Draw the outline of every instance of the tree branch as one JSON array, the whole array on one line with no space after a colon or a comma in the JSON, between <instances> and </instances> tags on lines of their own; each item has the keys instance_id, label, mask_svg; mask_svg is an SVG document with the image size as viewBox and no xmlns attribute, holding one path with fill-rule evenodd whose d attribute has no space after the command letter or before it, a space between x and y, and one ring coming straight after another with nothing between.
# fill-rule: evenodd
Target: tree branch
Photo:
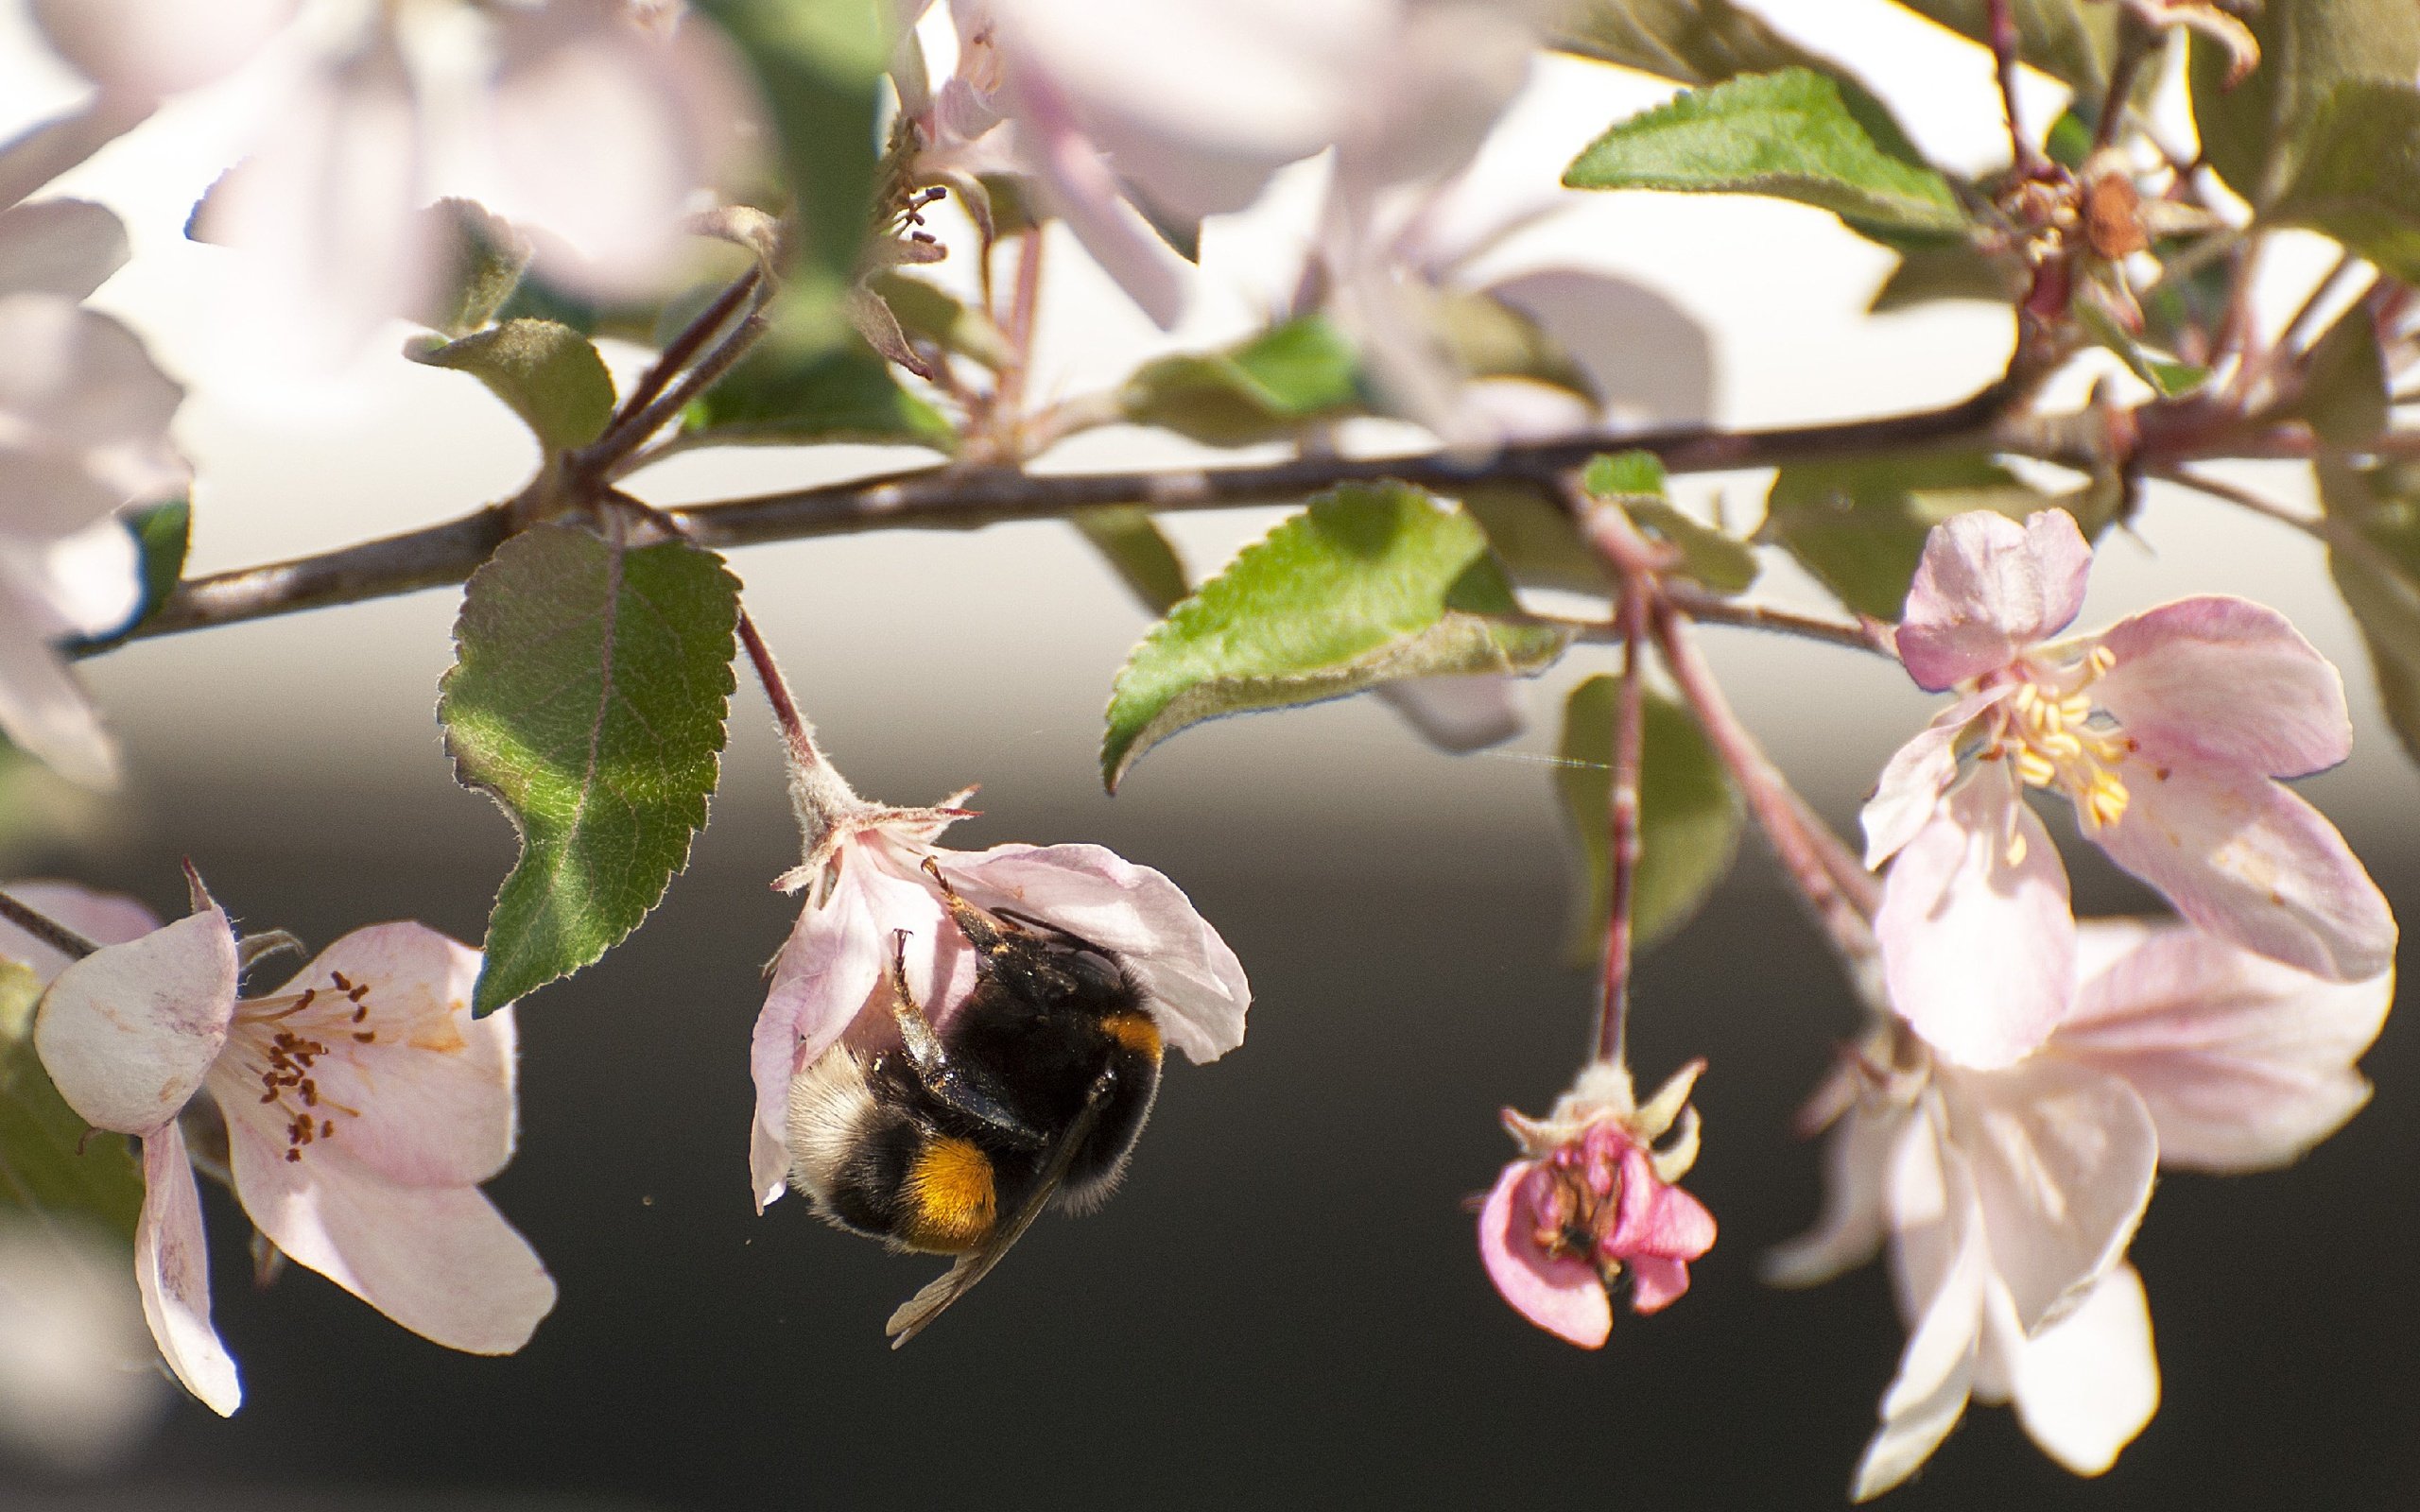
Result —
<instances>
[{"instance_id":1,"label":"tree branch","mask_svg":"<svg viewBox=\"0 0 2420 1512\"><path fill-rule=\"evenodd\" d=\"M1052 518L1089 508L1139 504L1168 512L1288 502L1343 483L1395 479L1451 495L1480 484L1511 484L1550 490L1560 474L1608 450L1650 450L1675 474L1752 468L1860 455L1984 445L2042 451L1996 428L2016 387L2006 378L1948 407L1879 419L1746 432L1690 427L1367 458L1315 455L1253 466L1057 474L940 465L814 488L670 510L698 542L719 548L883 529L974 529L1012 521ZM320 554L187 580L128 639L144 639L459 583L505 540L512 527L507 507L498 504L439 524Z\"/></svg>"}]
</instances>

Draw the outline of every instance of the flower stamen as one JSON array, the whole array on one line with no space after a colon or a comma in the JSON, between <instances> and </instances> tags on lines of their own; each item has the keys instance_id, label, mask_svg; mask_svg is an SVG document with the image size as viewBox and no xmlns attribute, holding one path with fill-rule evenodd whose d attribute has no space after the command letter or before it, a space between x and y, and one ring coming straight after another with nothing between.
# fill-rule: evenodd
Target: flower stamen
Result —
<instances>
[{"instance_id":1,"label":"flower stamen","mask_svg":"<svg viewBox=\"0 0 2420 1512\"><path fill-rule=\"evenodd\" d=\"M2079 662L2063 668L2026 662L2016 669L2023 679L1999 713L1988 755L2007 757L2015 775L2030 787L2061 790L2074 804L2089 835L2120 821L2128 808L2130 793L2117 767L2135 747L2105 710L2097 706L2086 691L2116 665L2116 655L2105 645L2096 645ZM2010 866L2021 863L2024 842L2013 835L2007 848Z\"/></svg>"}]
</instances>

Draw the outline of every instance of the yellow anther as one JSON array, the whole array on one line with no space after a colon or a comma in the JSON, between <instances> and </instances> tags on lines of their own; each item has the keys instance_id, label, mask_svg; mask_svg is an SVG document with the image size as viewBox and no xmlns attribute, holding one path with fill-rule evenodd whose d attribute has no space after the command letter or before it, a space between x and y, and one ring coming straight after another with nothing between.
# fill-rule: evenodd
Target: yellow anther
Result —
<instances>
[{"instance_id":1,"label":"yellow anther","mask_svg":"<svg viewBox=\"0 0 2420 1512\"><path fill-rule=\"evenodd\" d=\"M2018 831L2012 830L2004 849L2005 863L2012 868L2022 865L2028 853L2028 843L2024 834Z\"/></svg>"},{"instance_id":2,"label":"yellow anther","mask_svg":"<svg viewBox=\"0 0 2420 1512\"><path fill-rule=\"evenodd\" d=\"M2116 665L2117 658L2114 652L2104 644L2097 644L2086 657L2086 662L2095 677L2105 675Z\"/></svg>"},{"instance_id":3,"label":"yellow anther","mask_svg":"<svg viewBox=\"0 0 2420 1512\"><path fill-rule=\"evenodd\" d=\"M2056 780L2057 769L2048 759L2030 746L2018 746L2014 752L2014 765L2021 780L2030 785L2037 787L2048 787Z\"/></svg>"},{"instance_id":4,"label":"yellow anther","mask_svg":"<svg viewBox=\"0 0 2420 1512\"><path fill-rule=\"evenodd\" d=\"M2092 830L2118 823L2129 806L2129 794L2123 782L2114 771L2103 770L2096 774L2085 793L2082 807Z\"/></svg>"},{"instance_id":5,"label":"yellow anther","mask_svg":"<svg viewBox=\"0 0 2420 1512\"><path fill-rule=\"evenodd\" d=\"M2069 725L2083 724L2090 716L2093 706L2089 697L2079 693L2065 699L2057 705L2064 722Z\"/></svg>"}]
</instances>

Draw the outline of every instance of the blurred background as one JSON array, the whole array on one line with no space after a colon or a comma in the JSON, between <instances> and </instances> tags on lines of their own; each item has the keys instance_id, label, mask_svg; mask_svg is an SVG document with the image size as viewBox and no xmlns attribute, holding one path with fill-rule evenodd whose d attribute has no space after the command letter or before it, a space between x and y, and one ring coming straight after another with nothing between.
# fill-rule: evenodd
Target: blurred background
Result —
<instances>
[{"instance_id":1,"label":"blurred background","mask_svg":"<svg viewBox=\"0 0 2420 1512\"><path fill-rule=\"evenodd\" d=\"M406 1334L313 1274L250 1287L239 1212L211 1193L217 1320L245 1374L247 1405L228 1422L180 1398L115 1462L80 1474L0 1456L0 1509L712 1508L808 1505L1615 1504L1836 1506L1903 1341L1878 1266L1806 1295L1764 1288L1756 1258L1814 1216L1817 1156L1788 1126L1856 1014L1829 959L1754 840L1704 914L1643 966L1632 1054L1646 1082L1703 1054L1706 1152L1690 1183L1723 1225L1685 1302L1585 1354L1523 1324L1489 1290L1463 1204L1511 1154L1496 1109L1549 1104L1582 1053L1593 988L1561 964L1571 870L1547 766L1563 692L1609 662L1583 653L1530 689L1531 733L1479 757L1439 756L1366 698L1189 731L1104 798L1093 764L1108 680L1147 621L1068 528L1040 524L758 547L733 563L836 758L863 792L911 803L980 781L983 817L954 842L1097 840L1174 876L1241 955L1256 990L1249 1042L1212 1068L1174 1067L1122 1194L1094 1217L1043 1223L977 1297L902 1354L884 1348L881 1319L936 1268L821 1228L792 1199L753 1216L746 1194L747 1033L793 906L765 885L797 858L762 700L742 687L714 819L657 917L599 966L523 1004L523 1143L491 1194L550 1263L562 1298L522 1355L473 1360ZM186 855L249 928L288 927L317 947L362 922L413 917L475 941L515 844L500 812L453 784L431 714L457 595L438 593L130 646L87 667L130 760L122 796L43 798L9 865L178 904ZM2400 1506L2420 1503L2419 1030L2394 1019L2367 1062L2377 1102L2292 1172L2164 1181L2134 1254L2150 1288L2166 1388L2160 1415L2102 1482L2076 1482L2038 1455L2004 1411L1980 1408L1893 1506ZM195 572L285 557L453 515L517 488L532 458L513 421L474 384L373 348L342 382L305 388L258 369L217 312L221 253L182 241L182 217L239 142L248 101L222 89L189 96L58 186L119 209L137 257L95 302L133 322L192 392L178 431L198 470ZM1805 209L1600 196L1504 249L1508 267L1585 266L1633 279L1706 332L1704 365L1645 356L1630 378L1642 414L1754 426L1882 412L1953 399L1997 373L2010 343L2006 311L1976 304L1862 317L1891 258ZM2360 646L2308 539L2156 490L2136 529L2103 549L2086 624L2187 591L2237 591L2279 606L2348 671L2360 727L2354 762L2308 783L2400 905L2420 899L2420 781L2378 721ZM1063 242L1052 243L1043 350L1063 393L1111 383L1147 352L1232 339L1277 299L1316 196L1315 164L1209 232L1194 315L1163 336ZM1746 717L1839 824L1927 702L1874 658L1713 629L1712 651ZM1850 54L1945 162L1987 161L1996 129L1983 55L1876 4L1803 0L1773 19ZM1512 198L1661 85L1565 60L1544 65L1490 151ZM911 463L919 454L836 449L683 457L643 476L637 492L670 505ZM0 135L73 103L79 88L0 2ZM1169 522L1203 574L1283 513L1255 509ZM1111 432L1053 455L1051 467L1128 465L1200 455L1168 441ZM2080 913L2146 906L2096 853L2070 855ZM1683 499L1753 520L1762 477L1692 479ZM2291 503L2308 498L2298 469L2246 466L2228 474ZM2273 261L2284 303L2326 263L2317 246ZM1821 595L1775 563L1760 594L1814 608Z\"/></svg>"}]
</instances>

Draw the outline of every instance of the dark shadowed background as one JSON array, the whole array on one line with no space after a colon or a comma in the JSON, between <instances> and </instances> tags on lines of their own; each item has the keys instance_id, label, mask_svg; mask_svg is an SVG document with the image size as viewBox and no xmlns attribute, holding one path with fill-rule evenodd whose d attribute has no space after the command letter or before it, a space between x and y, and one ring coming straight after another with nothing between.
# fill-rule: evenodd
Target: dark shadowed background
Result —
<instances>
[{"instance_id":1,"label":"dark shadowed background","mask_svg":"<svg viewBox=\"0 0 2420 1512\"><path fill-rule=\"evenodd\" d=\"M1827 956L1754 842L1707 913L1645 963L1633 1054L1645 1082L1703 1053L1706 1152L1691 1181L1723 1227L1685 1301L1585 1354L1521 1322L1489 1290L1462 1204L1510 1154L1496 1108L1542 1108L1568 1079L1586 1028L1588 981L1556 965L1569 900L1546 769L1525 760L1433 757L1363 703L1224 724L1180 738L1107 800L1087 770L1088 710L1130 625L1108 624L1082 672L1059 645L1038 674L968 601L907 596L854 634L904 639L882 665L818 656L852 634L790 603L774 632L847 771L872 794L925 801L966 777L992 777L963 842L1098 839L1176 876L1247 963L1256 993L1247 1044L1214 1067L1175 1066L1122 1194L1092 1218L1046 1220L975 1297L902 1354L884 1348L883 1317L939 1267L821 1228L792 1198L755 1217L746 1196L747 1032L790 908L764 884L796 856L752 689L737 704L735 760L713 825L658 918L597 969L525 1002L522 1149L490 1191L552 1265L562 1298L520 1357L475 1360L426 1345L308 1272L251 1290L233 1204L210 1194L219 1323L245 1373L247 1405L228 1423L186 1401L118 1473L72 1485L0 1469L0 1505L12 1509L753 1508L813 1505L1838 1505L1902 1339L1878 1266L1807 1295L1760 1285L1756 1258L1813 1216L1817 1157L1787 1126L1853 1011ZM2149 1283L2167 1389L2159 1417L2103 1482L2076 1482L2035 1452L2004 1410L1976 1410L1897 1507L2398 1507L2420 1499L2420 1222L2410 1172L2420 1125L2420 1030L2395 1020L2368 1063L2379 1099L2295 1171L2246 1178L2164 1180L2134 1255ZM142 813L74 857L76 873L175 902L177 857L192 854L249 927L288 926L317 946L359 922L415 916L474 940L512 843L486 800L453 789L424 713L393 711L390 760L309 781L310 709L343 697L348 638L410 637L441 666L447 594L137 649L102 688L195 675L220 655L287 666L256 697L231 684L229 719L257 721L256 764L210 760L136 708L126 719ZM925 545L944 583L980 570L1005 540L1047 570L1011 602L1096 592L1083 558L1028 531ZM2080 908L2139 904L2096 856L2076 856ZM2420 898L2420 856L2371 850L2390 897ZM1822 652L1845 697L1872 672ZM2363 758L2406 792L2399 756L2374 744ZM1858 747L1910 728L1894 703ZM1854 791L1818 774L1817 792L1837 811Z\"/></svg>"}]
</instances>

